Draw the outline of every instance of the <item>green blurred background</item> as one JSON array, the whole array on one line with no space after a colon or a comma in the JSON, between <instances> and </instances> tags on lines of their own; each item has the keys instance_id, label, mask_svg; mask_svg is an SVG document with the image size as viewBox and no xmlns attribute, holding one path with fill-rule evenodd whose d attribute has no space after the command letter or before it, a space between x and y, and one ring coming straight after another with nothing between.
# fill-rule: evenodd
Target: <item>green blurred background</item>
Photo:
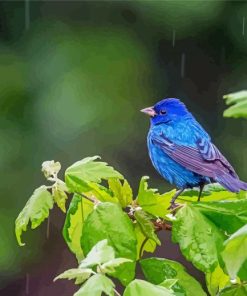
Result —
<instances>
[{"instance_id":1,"label":"green blurred background","mask_svg":"<svg viewBox=\"0 0 247 296\"><path fill-rule=\"evenodd\" d=\"M18 247L14 235L14 221L34 189L44 183L40 168L43 161L53 159L62 163L63 168L84 157L97 154L123 173L136 190L141 175L151 176L150 185L164 191L171 188L152 168L147 154L146 139L149 124L148 119L138 111L165 97L180 97L213 137L214 141L236 168L242 179L247 180L246 135L246 121L221 118L225 107L221 95L246 88L247 81L247 3L234 1L199 1L45 1L0 1L0 166L1 176L0 241L0 295L72 295L75 286L67 281L52 283L53 277L66 268L75 266L76 262L69 253L61 236L63 216L57 208L51 212L49 237L47 238L46 222L37 230L27 232L24 237L25 247ZM162 233L165 244L157 250L157 255L183 261L177 247L172 246L168 234ZM188 265L190 271L203 282L203 276Z\"/></svg>"}]
</instances>

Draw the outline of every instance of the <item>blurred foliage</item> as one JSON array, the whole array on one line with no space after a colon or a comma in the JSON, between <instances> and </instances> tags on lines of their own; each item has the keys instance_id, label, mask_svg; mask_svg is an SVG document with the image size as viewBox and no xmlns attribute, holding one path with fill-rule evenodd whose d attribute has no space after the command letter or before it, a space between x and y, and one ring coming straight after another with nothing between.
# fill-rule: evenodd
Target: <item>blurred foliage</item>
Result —
<instances>
[{"instance_id":1,"label":"blurred foliage","mask_svg":"<svg viewBox=\"0 0 247 296\"><path fill-rule=\"evenodd\" d=\"M151 19L149 20L159 27L159 31L163 33L166 37L170 39L172 30L175 30L177 37L182 38L185 36L190 36L200 32L201 31L211 25L212 22L215 21L221 12L224 3L220 1L213 1L212 3L208 1L198 0L200 1L182 1L178 0L172 1L147 1L134 1L133 5L135 6L136 10L141 12L143 18ZM165 29L163 32L163 27Z\"/></svg>"},{"instance_id":2,"label":"blurred foliage","mask_svg":"<svg viewBox=\"0 0 247 296\"><path fill-rule=\"evenodd\" d=\"M228 105L232 105L234 106L230 106L224 113L224 116L227 117L231 117L238 118L240 117L247 118L247 91L245 90L230 94L224 96L224 99L226 99L226 104Z\"/></svg>"},{"instance_id":3,"label":"blurred foliage","mask_svg":"<svg viewBox=\"0 0 247 296\"><path fill-rule=\"evenodd\" d=\"M138 110L153 103L164 96L177 96L184 100L206 127L241 175L246 179L246 128L246 124L228 119L222 120L221 115L224 108L221 96L242 89L246 86L246 45L247 35L243 33L243 21L245 15L245 30L247 26L246 13L247 6L245 2L218 1L96 1L70 2L30 1L30 25L28 30L25 26L25 1L6 1L0 3L0 75L0 122L1 128L0 167L3 177L0 186L2 199L1 200L0 219L4 226L1 230L0 257L0 265L1 287L5 286L9 281L14 280L13 275L22 276L29 266L42 259L42 251L45 246L44 234L27 235L27 239L39 241L39 246L17 252L13 228L14 220L30 193L30 187L35 188L40 182L40 175L37 170L44 159L59 159L68 165L85 155L100 154L126 175L136 190L140 175L150 175L154 185L163 189L168 186L154 171L148 159L145 140L148 124ZM186 52L185 67L185 77L181 79L181 55ZM51 223L54 231L61 221L55 213ZM52 257L46 261L52 265ZM174 43L172 38L175 30Z\"/></svg>"}]
</instances>

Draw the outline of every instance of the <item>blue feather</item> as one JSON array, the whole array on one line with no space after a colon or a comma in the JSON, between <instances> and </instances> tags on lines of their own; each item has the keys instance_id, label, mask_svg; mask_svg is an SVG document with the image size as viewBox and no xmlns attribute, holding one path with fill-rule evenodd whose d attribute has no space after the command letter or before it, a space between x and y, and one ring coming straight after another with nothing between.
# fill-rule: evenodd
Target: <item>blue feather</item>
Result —
<instances>
[{"instance_id":1,"label":"blue feather","mask_svg":"<svg viewBox=\"0 0 247 296\"><path fill-rule=\"evenodd\" d=\"M212 142L210 136L196 120L186 107L180 100L173 98L169 98L161 101L152 107L141 110L151 116L151 124L147 139L149 155L153 164L156 169L167 181L181 189L190 188L203 185L212 182L218 182L227 189L237 193L240 189L247 190L247 184L239 180L238 176L233 168L227 160Z\"/></svg>"}]
</instances>

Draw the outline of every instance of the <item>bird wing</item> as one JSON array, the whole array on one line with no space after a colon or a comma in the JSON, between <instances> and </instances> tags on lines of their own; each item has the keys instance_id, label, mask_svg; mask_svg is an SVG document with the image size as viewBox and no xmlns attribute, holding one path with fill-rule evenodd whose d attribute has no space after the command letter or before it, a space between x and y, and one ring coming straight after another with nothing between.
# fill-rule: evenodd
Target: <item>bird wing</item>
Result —
<instances>
[{"instance_id":1,"label":"bird wing","mask_svg":"<svg viewBox=\"0 0 247 296\"><path fill-rule=\"evenodd\" d=\"M152 142L156 145L160 147L163 151L175 161L189 170L201 175L206 176L210 178L217 179L221 175L229 174L238 179L238 177L231 165L229 163L216 147L215 145L211 143L209 139L198 139L195 147L178 144L171 141L162 134L160 136L152 135Z\"/></svg>"},{"instance_id":2,"label":"bird wing","mask_svg":"<svg viewBox=\"0 0 247 296\"><path fill-rule=\"evenodd\" d=\"M222 154L216 146L207 139L203 138L202 138L197 141L197 146L204 160L211 162L219 161L226 169L228 169L230 174L235 177L238 178L238 177L234 169L224 156Z\"/></svg>"}]
</instances>

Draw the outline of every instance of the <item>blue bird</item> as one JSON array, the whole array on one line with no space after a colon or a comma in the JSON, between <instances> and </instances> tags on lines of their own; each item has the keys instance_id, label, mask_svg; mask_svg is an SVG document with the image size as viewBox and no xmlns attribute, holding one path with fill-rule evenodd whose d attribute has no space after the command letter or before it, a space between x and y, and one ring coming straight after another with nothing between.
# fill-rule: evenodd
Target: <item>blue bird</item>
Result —
<instances>
[{"instance_id":1,"label":"blue bird","mask_svg":"<svg viewBox=\"0 0 247 296\"><path fill-rule=\"evenodd\" d=\"M175 199L187 188L200 187L198 199L199 202L204 185L213 182L219 182L223 187L232 192L238 192L241 190L247 190L247 183L241 181L231 165L212 142L208 134L180 100L175 98L168 98L160 101L153 106L140 110L150 116L150 120L151 124L147 138L148 151L153 165L160 175L179 189L171 200L171 208L175 208Z\"/></svg>"}]
</instances>

